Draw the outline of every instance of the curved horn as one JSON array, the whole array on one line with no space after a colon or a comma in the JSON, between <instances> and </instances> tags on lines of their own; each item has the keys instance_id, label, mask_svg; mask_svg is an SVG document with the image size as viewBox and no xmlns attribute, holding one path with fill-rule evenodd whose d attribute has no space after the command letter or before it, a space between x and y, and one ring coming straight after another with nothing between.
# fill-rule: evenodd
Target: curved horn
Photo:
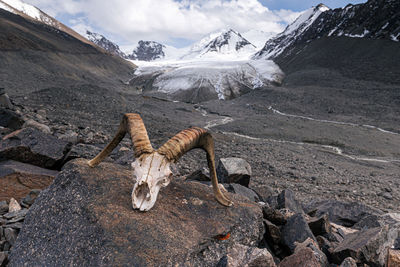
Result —
<instances>
[{"instance_id":1,"label":"curved horn","mask_svg":"<svg viewBox=\"0 0 400 267\"><path fill-rule=\"evenodd\" d=\"M139 114L131 113L125 113L121 122L117 133L111 142L93 159L88 162L89 166L93 167L97 165L109 155L115 147L119 144L126 134L127 132L130 134L134 148L134 153L136 158L140 157L143 153L151 153L154 151L149 140L147 132L144 124Z\"/></svg>"},{"instance_id":2,"label":"curved horn","mask_svg":"<svg viewBox=\"0 0 400 267\"><path fill-rule=\"evenodd\" d=\"M204 129L196 127L188 129L182 131L173 137L157 150L158 153L164 155L169 161L173 162L177 162L181 156L192 149L196 148L200 148L204 150L207 154L207 160L212 182L214 194L218 202L225 206L230 206L234 203L224 196L220 190L218 183L215 165L214 143L211 134Z\"/></svg>"}]
</instances>

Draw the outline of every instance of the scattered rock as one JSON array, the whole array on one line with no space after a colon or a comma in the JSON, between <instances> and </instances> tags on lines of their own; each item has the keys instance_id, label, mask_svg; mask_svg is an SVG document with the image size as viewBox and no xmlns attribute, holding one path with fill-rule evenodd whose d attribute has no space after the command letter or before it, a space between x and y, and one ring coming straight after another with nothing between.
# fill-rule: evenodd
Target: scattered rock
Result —
<instances>
[{"instance_id":1,"label":"scattered rock","mask_svg":"<svg viewBox=\"0 0 400 267\"><path fill-rule=\"evenodd\" d=\"M396 250L390 249L388 250L387 263L387 267L396 267L400 266L400 250Z\"/></svg>"},{"instance_id":2,"label":"scattered rock","mask_svg":"<svg viewBox=\"0 0 400 267\"><path fill-rule=\"evenodd\" d=\"M21 207L17 201L13 198L11 198L9 204L9 212L15 212L21 210Z\"/></svg>"},{"instance_id":3,"label":"scattered rock","mask_svg":"<svg viewBox=\"0 0 400 267\"><path fill-rule=\"evenodd\" d=\"M306 220L303 214L298 213L289 218L289 219L282 229L282 240L285 245L289 248L291 252L294 252L296 246L295 242L299 243L303 242L308 238L312 238L310 239L316 240L308 225Z\"/></svg>"},{"instance_id":4,"label":"scattered rock","mask_svg":"<svg viewBox=\"0 0 400 267\"><path fill-rule=\"evenodd\" d=\"M30 191L28 195L21 200L21 205L22 205L27 208L29 208L34 202L40 193L42 191L39 189L34 189Z\"/></svg>"},{"instance_id":5,"label":"scattered rock","mask_svg":"<svg viewBox=\"0 0 400 267\"><path fill-rule=\"evenodd\" d=\"M221 183L237 183L242 185L248 187L250 181L251 171L251 167L248 162L241 158L220 158L217 169L217 174L218 178Z\"/></svg>"},{"instance_id":6,"label":"scattered rock","mask_svg":"<svg viewBox=\"0 0 400 267\"><path fill-rule=\"evenodd\" d=\"M4 88L0 88L0 107L3 107L8 109L12 109L13 107L13 106L9 98L9 97L5 91Z\"/></svg>"},{"instance_id":7,"label":"scattered rock","mask_svg":"<svg viewBox=\"0 0 400 267\"><path fill-rule=\"evenodd\" d=\"M311 230L315 236L327 234L331 234L332 230L329 221L327 213L319 218L314 219L309 221L308 224Z\"/></svg>"},{"instance_id":8,"label":"scattered rock","mask_svg":"<svg viewBox=\"0 0 400 267\"><path fill-rule=\"evenodd\" d=\"M343 261L340 265L339 267L357 267L357 263L356 262L353 258L349 257L347 257L347 258L343 260Z\"/></svg>"},{"instance_id":9,"label":"scattered rock","mask_svg":"<svg viewBox=\"0 0 400 267\"><path fill-rule=\"evenodd\" d=\"M36 189L43 189L50 185L54 179L58 172L56 171L45 169L32 165L15 161L9 160L8 161L0 162L0 200L8 200L12 197L19 200L27 195L31 190Z\"/></svg>"},{"instance_id":10,"label":"scattered rock","mask_svg":"<svg viewBox=\"0 0 400 267\"><path fill-rule=\"evenodd\" d=\"M15 218L21 217L25 217L28 211L28 209L23 209L16 211L12 212L8 212L2 216L8 220Z\"/></svg>"},{"instance_id":11,"label":"scattered rock","mask_svg":"<svg viewBox=\"0 0 400 267\"><path fill-rule=\"evenodd\" d=\"M290 210L294 212L295 213L304 213L304 212L300 203L296 199L293 191L289 189L285 189L279 194L277 200L279 209L283 209L285 208Z\"/></svg>"},{"instance_id":12,"label":"scattered rock","mask_svg":"<svg viewBox=\"0 0 400 267\"><path fill-rule=\"evenodd\" d=\"M360 231L355 233L346 235L344 240L333 250L332 254L333 262L339 265L346 257L351 257L356 260L356 263L383 266L385 265L385 258L388 254L388 249L393 246L395 240L399 235L400 225L395 227L384 226Z\"/></svg>"},{"instance_id":13,"label":"scattered rock","mask_svg":"<svg viewBox=\"0 0 400 267\"><path fill-rule=\"evenodd\" d=\"M236 194L239 194L246 197L250 200L254 202L260 202L261 200L259 196L253 190L243 186L239 184L227 184L225 186L228 191Z\"/></svg>"},{"instance_id":14,"label":"scattered rock","mask_svg":"<svg viewBox=\"0 0 400 267\"><path fill-rule=\"evenodd\" d=\"M64 152L66 152L68 148L68 143L58 139L50 135L47 135L34 128L24 128L24 129L16 131L4 137L0 144L0 160L10 159L31 164L46 168L57 168L64 156Z\"/></svg>"},{"instance_id":15,"label":"scattered rock","mask_svg":"<svg viewBox=\"0 0 400 267\"><path fill-rule=\"evenodd\" d=\"M285 217L279 210L271 208L267 202L264 206L263 204L263 216L268 220L277 225L284 225L286 222L287 221Z\"/></svg>"},{"instance_id":16,"label":"scattered rock","mask_svg":"<svg viewBox=\"0 0 400 267\"><path fill-rule=\"evenodd\" d=\"M66 132L57 136L60 139L70 143L75 144L78 142L78 133L75 132L71 130L67 130Z\"/></svg>"},{"instance_id":17,"label":"scattered rock","mask_svg":"<svg viewBox=\"0 0 400 267\"><path fill-rule=\"evenodd\" d=\"M259 205L240 196L227 193L234 202L233 207L225 207L216 202L211 188L196 182L173 182L160 193L156 205L148 212L139 212L131 208L131 191L134 183L129 169L116 164L102 163L95 168L88 167L86 160L78 159L66 164L51 186L41 193L32 206L10 255L10 266L31 265L132 265L133 261L136 265L171 266L188 262L192 266L216 265L227 252L229 245L234 242L247 246L257 246L263 235L262 213ZM203 200L201 205L193 205L192 198Z\"/></svg>"},{"instance_id":18,"label":"scattered rock","mask_svg":"<svg viewBox=\"0 0 400 267\"><path fill-rule=\"evenodd\" d=\"M6 241L10 243L11 246L13 246L16 240L18 235L18 231L14 229L10 228L8 228L8 227L4 229L4 234Z\"/></svg>"},{"instance_id":19,"label":"scattered rock","mask_svg":"<svg viewBox=\"0 0 400 267\"><path fill-rule=\"evenodd\" d=\"M251 247L245 246L239 244L235 244L233 247L228 250L228 254L222 258L217 265L217 267L276 267L273 257L267 249L260 249L255 247Z\"/></svg>"},{"instance_id":20,"label":"scattered rock","mask_svg":"<svg viewBox=\"0 0 400 267\"><path fill-rule=\"evenodd\" d=\"M209 170L204 168L199 170L198 170L188 175L186 179L188 180L205 181L210 181L209 172Z\"/></svg>"},{"instance_id":21,"label":"scattered rock","mask_svg":"<svg viewBox=\"0 0 400 267\"><path fill-rule=\"evenodd\" d=\"M8 212L8 205L6 201L4 200L2 201L0 201L0 215L2 215Z\"/></svg>"},{"instance_id":22,"label":"scattered rock","mask_svg":"<svg viewBox=\"0 0 400 267\"><path fill-rule=\"evenodd\" d=\"M46 134L51 134L51 130L47 125L43 124L31 119L28 119L23 125L22 127L25 128L34 128Z\"/></svg>"},{"instance_id":23,"label":"scattered rock","mask_svg":"<svg viewBox=\"0 0 400 267\"><path fill-rule=\"evenodd\" d=\"M13 130L17 130L21 128L24 123L24 121L20 115L11 110L3 108L0 108L0 126L12 129Z\"/></svg>"},{"instance_id":24,"label":"scattered rock","mask_svg":"<svg viewBox=\"0 0 400 267\"><path fill-rule=\"evenodd\" d=\"M313 217L319 217L327 213L329 217L329 221L348 227L351 227L365 217L371 215L380 215L383 213L378 210L373 208L359 203L353 202L342 202L334 200L325 200L321 201L312 201L306 205L305 210L306 213Z\"/></svg>"},{"instance_id":25,"label":"scattered rock","mask_svg":"<svg viewBox=\"0 0 400 267\"><path fill-rule=\"evenodd\" d=\"M1 267L6 266L7 261L8 257L8 253L4 251L0 251L0 265Z\"/></svg>"}]
</instances>

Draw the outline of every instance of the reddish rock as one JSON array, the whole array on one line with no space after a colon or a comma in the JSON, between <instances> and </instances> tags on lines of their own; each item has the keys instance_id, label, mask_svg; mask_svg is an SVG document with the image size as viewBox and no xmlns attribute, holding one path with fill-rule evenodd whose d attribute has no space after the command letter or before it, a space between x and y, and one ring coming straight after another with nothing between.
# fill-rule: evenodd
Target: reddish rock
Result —
<instances>
[{"instance_id":1,"label":"reddish rock","mask_svg":"<svg viewBox=\"0 0 400 267\"><path fill-rule=\"evenodd\" d=\"M400 250L396 250L390 249L388 251L387 263L387 267L400 267Z\"/></svg>"},{"instance_id":2,"label":"reddish rock","mask_svg":"<svg viewBox=\"0 0 400 267\"><path fill-rule=\"evenodd\" d=\"M58 172L56 171L44 169L39 167L28 164L18 162L10 160L8 161L0 162L0 201L5 200L9 201L12 197L18 200L18 201L25 197L32 189L42 189L47 187L51 184Z\"/></svg>"},{"instance_id":3,"label":"reddish rock","mask_svg":"<svg viewBox=\"0 0 400 267\"><path fill-rule=\"evenodd\" d=\"M290 256L283 259L278 266L279 267L295 267L293 266L300 267L321 267L321 265L318 259L311 248L305 247L304 248L298 249L295 253Z\"/></svg>"}]
</instances>

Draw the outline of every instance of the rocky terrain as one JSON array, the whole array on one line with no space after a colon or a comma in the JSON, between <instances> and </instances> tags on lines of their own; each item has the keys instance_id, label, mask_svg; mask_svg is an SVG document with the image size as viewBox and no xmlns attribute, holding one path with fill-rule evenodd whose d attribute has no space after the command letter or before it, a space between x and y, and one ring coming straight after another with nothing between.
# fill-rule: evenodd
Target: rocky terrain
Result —
<instances>
[{"instance_id":1,"label":"rocky terrain","mask_svg":"<svg viewBox=\"0 0 400 267\"><path fill-rule=\"evenodd\" d=\"M312 42L293 46L294 56L284 53L274 59L285 74L281 86L266 85L231 100L209 100L194 104L168 99L163 95L139 90L126 82L132 78L134 66L45 25L36 23L0 9L0 57L7 67L0 67L0 106L0 265L20 266L24 263L35 265L59 263L82 265L94 262L100 265L122 265L133 259L138 265L183 264L190 266L208 265L229 266L305 266L354 265L384 266L388 260L397 267L399 257L400 157L400 116L399 43L388 39L354 38L347 36L324 36ZM236 204L231 208L222 207L214 199L208 183L205 153L196 150L188 153L178 162L174 170L174 182L161 191L155 207L148 213L139 213L131 210L130 193L132 186L130 163L134 160L131 142L127 136L106 161L93 170L84 164L102 149L115 133L124 113L139 113L143 119L153 146L157 148L181 130L193 126L205 127L212 133L215 143L219 178ZM243 159L242 180L226 177L223 165L232 157ZM158 218L164 218L162 226L155 223ZM151 228L139 223L147 219ZM167 245L172 251L163 250Z\"/></svg>"}]
</instances>

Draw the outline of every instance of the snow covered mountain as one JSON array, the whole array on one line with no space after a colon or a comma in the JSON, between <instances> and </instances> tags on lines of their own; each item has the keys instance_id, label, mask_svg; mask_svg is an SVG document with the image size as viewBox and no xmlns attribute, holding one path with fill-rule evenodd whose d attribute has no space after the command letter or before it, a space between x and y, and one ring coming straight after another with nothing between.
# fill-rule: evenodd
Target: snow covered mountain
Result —
<instances>
[{"instance_id":1,"label":"snow covered mountain","mask_svg":"<svg viewBox=\"0 0 400 267\"><path fill-rule=\"evenodd\" d=\"M54 18L45 13L39 9L20 0L0 0L0 8L25 18L34 20L45 24L67 33L72 36L83 42L92 45L94 44L70 28L60 22Z\"/></svg>"},{"instance_id":2,"label":"snow covered mountain","mask_svg":"<svg viewBox=\"0 0 400 267\"><path fill-rule=\"evenodd\" d=\"M251 43L247 40L239 33L231 29L213 33L212 33L202 39L198 42L193 45L188 53L182 57L182 59L199 58L240 58L247 57L251 54L256 52L256 46Z\"/></svg>"},{"instance_id":3,"label":"snow covered mountain","mask_svg":"<svg viewBox=\"0 0 400 267\"><path fill-rule=\"evenodd\" d=\"M268 40L275 36L277 34L272 32L267 32L253 29L246 32L242 33L241 32L241 36L245 38L247 40L252 44L256 46L258 50L262 49Z\"/></svg>"},{"instance_id":4,"label":"snow covered mountain","mask_svg":"<svg viewBox=\"0 0 400 267\"><path fill-rule=\"evenodd\" d=\"M263 57L273 59L284 53L288 57L297 45L304 45L314 40L324 37L347 37L373 39L385 39L395 41L400 41L400 0L369 0L367 3L354 5L350 4L343 8L338 8L332 10L321 4L314 8L306 11L294 22L287 27L284 32L269 40L261 51L256 54L255 58Z\"/></svg>"},{"instance_id":5,"label":"snow covered mountain","mask_svg":"<svg viewBox=\"0 0 400 267\"><path fill-rule=\"evenodd\" d=\"M86 34L87 39L106 50L107 51L112 54L115 55L119 56L123 58L126 58L126 55L120 50L119 46L102 35L97 33L91 32L88 30L87 29Z\"/></svg>"},{"instance_id":6,"label":"snow covered mountain","mask_svg":"<svg viewBox=\"0 0 400 267\"><path fill-rule=\"evenodd\" d=\"M322 13L328 11L329 9L328 7L322 4L320 4L317 6L309 9L303 12L293 23L289 24L283 32L279 34L275 37L268 40L264 47L261 51L256 54L256 57L260 57L273 58L277 56L282 53L285 49L302 37L302 35L314 22Z\"/></svg>"}]
</instances>

